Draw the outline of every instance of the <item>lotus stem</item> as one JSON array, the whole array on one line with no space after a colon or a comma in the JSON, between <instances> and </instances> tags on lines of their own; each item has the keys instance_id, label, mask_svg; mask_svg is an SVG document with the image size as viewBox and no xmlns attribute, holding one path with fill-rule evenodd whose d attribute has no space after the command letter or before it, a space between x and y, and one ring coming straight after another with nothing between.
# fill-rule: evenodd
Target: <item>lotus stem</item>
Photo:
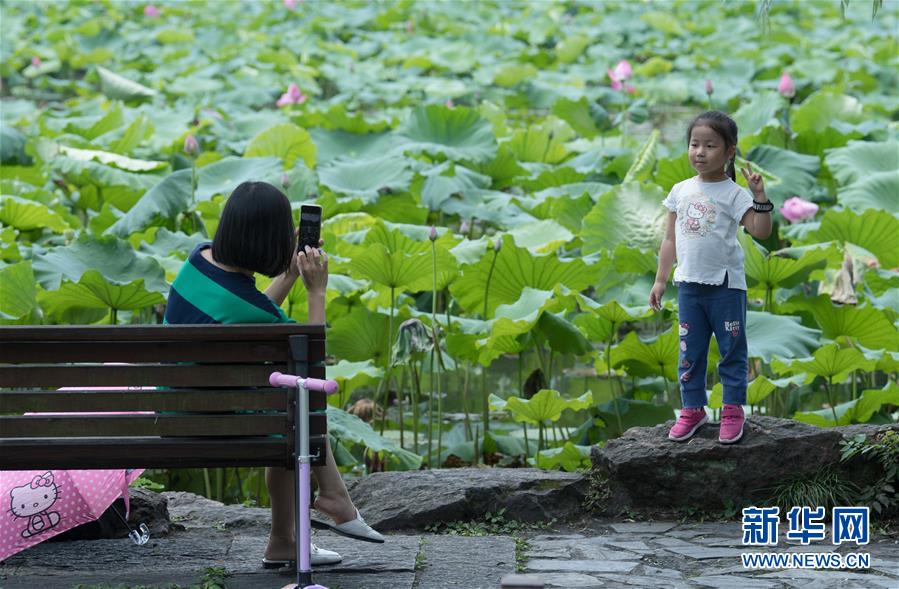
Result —
<instances>
[{"instance_id":1,"label":"lotus stem","mask_svg":"<svg viewBox=\"0 0 899 589\"><path fill-rule=\"evenodd\" d=\"M415 360L411 360L412 384L412 391L413 397L412 401L413 421L413 448L415 453L419 454L418 433L420 429L420 372L416 368Z\"/></svg>"},{"instance_id":2,"label":"lotus stem","mask_svg":"<svg viewBox=\"0 0 899 589\"><path fill-rule=\"evenodd\" d=\"M835 411L835 405L833 400L831 388L832 386L832 376L828 376L828 381L825 385L825 388L828 399L834 420L834 426L838 426L838 419L837 415Z\"/></svg>"},{"instance_id":3,"label":"lotus stem","mask_svg":"<svg viewBox=\"0 0 899 589\"><path fill-rule=\"evenodd\" d=\"M485 435L489 428L489 404L487 395L486 374L486 366L482 366L481 375L482 408L483 428ZM491 282L498 254L497 248L495 246L493 249L494 254L488 274L485 286L485 296L483 312L483 317L486 322L488 314L488 302Z\"/></svg>"},{"instance_id":4,"label":"lotus stem","mask_svg":"<svg viewBox=\"0 0 899 589\"><path fill-rule=\"evenodd\" d=\"M406 378L408 370L407 366L403 364L398 393L399 423L400 429L400 444L401 448L405 449L404 442L404 435L405 431L404 422L404 406L403 401L406 382Z\"/></svg>"},{"instance_id":5,"label":"lotus stem","mask_svg":"<svg viewBox=\"0 0 899 589\"><path fill-rule=\"evenodd\" d=\"M614 392L614 388L612 384L611 353L615 331L615 323L612 321L612 329L609 337L609 341L607 349L607 364L609 388L613 398L613 404L615 408L615 413L617 422L619 429L619 435L623 432L623 428L618 401L618 395ZM618 384L621 384L620 379Z\"/></svg>"},{"instance_id":6,"label":"lotus stem","mask_svg":"<svg viewBox=\"0 0 899 589\"><path fill-rule=\"evenodd\" d=\"M434 346L432 352L432 360L434 352L438 355L436 379L436 385L438 421L438 460L442 450L442 438L443 408L441 384L442 371L441 370L442 359L440 349L439 331L437 325L436 315L437 311L437 267L436 242L431 240L433 280L432 287L432 326ZM432 379L435 377L432 372ZM432 390L434 389L432 380Z\"/></svg>"},{"instance_id":7,"label":"lotus stem","mask_svg":"<svg viewBox=\"0 0 899 589\"><path fill-rule=\"evenodd\" d=\"M472 439L472 429L468 406L468 397L470 381L471 363L466 360L465 372L462 393L462 408L464 416L464 420L466 435L466 441Z\"/></svg>"},{"instance_id":8,"label":"lotus stem","mask_svg":"<svg viewBox=\"0 0 899 589\"><path fill-rule=\"evenodd\" d=\"M387 339L388 340L387 351L388 355L387 360L387 370L383 383L386 387L383 398L383 412L381 420L380 430L381 436L384 433L389 405L389 401L390 381L392 374L393 361L392 356L393 329L395 302L395 286L391 286L391 301Z\"/></svg>"}]
</instances>

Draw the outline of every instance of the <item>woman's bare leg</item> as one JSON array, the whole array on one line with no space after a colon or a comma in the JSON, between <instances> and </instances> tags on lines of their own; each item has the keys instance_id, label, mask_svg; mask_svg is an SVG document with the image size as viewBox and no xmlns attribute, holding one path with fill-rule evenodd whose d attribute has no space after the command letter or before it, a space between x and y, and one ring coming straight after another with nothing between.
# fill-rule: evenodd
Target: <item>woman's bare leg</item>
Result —
<instances>
[{"instance_id":1,"label":"woman's bare leg","mask_svg":"<svg viewBox=\"0 0 899 589\"><path fill-rule=\"evenodd\" d=\"M295 471L282 468L268 467L265 473L267 487L271 498L272 514L272 521L268 545L265 554L268 559L288 560L294 558L296 538L295 527L295 493L294 489ZM315 501L315 508L334 520L338 525L352 520L356 517L356 511L336 464L329 444L326 443L326 465L311 468L318 482L319 494Z\"/></svg>"}]
</instances>

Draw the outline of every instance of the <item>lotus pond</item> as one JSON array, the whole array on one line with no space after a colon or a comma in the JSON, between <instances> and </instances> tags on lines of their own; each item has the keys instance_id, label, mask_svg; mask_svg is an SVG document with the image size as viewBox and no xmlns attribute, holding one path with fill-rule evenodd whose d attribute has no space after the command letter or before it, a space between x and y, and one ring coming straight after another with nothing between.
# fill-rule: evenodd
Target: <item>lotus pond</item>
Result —
<instances>
[{"instance_id":1,"label":"lotus pond","mask_svg":"<svg viewBox=\"0 0 899 589\"><path fill-rule=\"evenodd\" d=\"M774 234L761 244L743 233L749 300L750 410L826 426L899 420L899 189L897 4L851 0L728 2L713 0L651 2L421 2L207 1L142 3L119 0L56 2L5 0L2 8L2 167L0 178L0 324L159 323L171 282L191 249L214 234L225 198L244 179L266 180L282 188L295 207L314 201L324 208L323 238L332 263L327 300L329 375L341 383L328 414L338 462L346 472L475 464L577 469L589 464L589 448L632 426L664 422L678 409L676 295L671 286L659 314L647 307L664 221L663 199L673 184L693 175L685 154L685 123L709 106L732 112L740 127L740 154L762 172L776 210ZM153 479L230 500L266 503L259 471L156 472ZM283 304L289 317L305 321L306 295L299 285ZM721 388L713 368L707 376L711 407L721 408Z\"/></svg>"}]
</instances>

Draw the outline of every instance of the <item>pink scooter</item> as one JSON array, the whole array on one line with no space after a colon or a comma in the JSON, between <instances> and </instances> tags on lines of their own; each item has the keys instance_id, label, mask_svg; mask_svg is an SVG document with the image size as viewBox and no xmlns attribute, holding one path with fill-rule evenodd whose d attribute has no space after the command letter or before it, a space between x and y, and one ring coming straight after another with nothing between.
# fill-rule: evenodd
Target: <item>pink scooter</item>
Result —
<instances>
[{"instance_id":1,"label":"pink scooter","mask_svg":"<svg viewBox=\"0 0 899 589\"><path fill-rule=\"evenodd\" d=\"M309 400L307 391L322 391L329 395L339 390L337 381L301 377L274 372L269 379L271 385L297 389L297 430L295 438L296 450L296 488L298 489L296 511L296 527L298 538L296 545L297 576L295 585L289 585L283 589L328 589L326 587L313 583L311 565L311 519L310 515L311 493L310 483L311 469L311 459L309 445L310 430L309 421Z\"/></svg>"}]
</instances>

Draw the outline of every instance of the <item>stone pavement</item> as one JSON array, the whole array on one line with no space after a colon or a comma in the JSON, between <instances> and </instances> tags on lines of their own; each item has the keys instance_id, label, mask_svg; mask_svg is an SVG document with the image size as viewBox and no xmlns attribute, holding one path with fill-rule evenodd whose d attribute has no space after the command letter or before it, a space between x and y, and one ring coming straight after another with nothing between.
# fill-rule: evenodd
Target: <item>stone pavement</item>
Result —
<instances>
[{"instance_id":1,"label":"stone pavement","mask_svg":"<svg viewBox=\"0 0 899 589\"><path fill-rule=\"evenodd\" d=\"M675 522L624 523L592 521L586 526L533 534L519 550L524 572L541 575L548 588L658 587L663 588L695 587L718 588L899 588L899 540L877 536L864 550L839 546L838 552L870 552L872 569L862 572L831 570L782 571L744 571L739 560L741 531L739 523L679 524ZM263 570L258 562L265 545L266 528L255 525L243 528L190 528L153 540L139 548L126 539L43 543L11 558L0 567L0 588L71 589L79 585L108 587L190 585L198 582L208 567L224 567L228 589L278 589L291 581L290 576ZM467 537L429 534L389 535L385 545L356 542L323 532L315 537L320 546L339 551L345 558L339 565L320 568L315 581L332 589L499 589L502 576L516 571L516 539L510 536ZM821 543L805 547L790 545L782 537L777 552L830 551L835 547Z\"/></svg>"}]
</instances>

